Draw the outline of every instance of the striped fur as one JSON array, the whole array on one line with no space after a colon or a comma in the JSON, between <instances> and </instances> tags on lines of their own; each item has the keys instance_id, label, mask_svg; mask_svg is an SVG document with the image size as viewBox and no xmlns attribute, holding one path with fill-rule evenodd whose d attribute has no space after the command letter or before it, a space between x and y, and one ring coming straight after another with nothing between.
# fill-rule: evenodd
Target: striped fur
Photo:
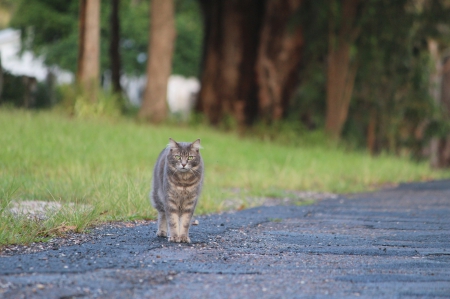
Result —
<instances>
[{"instance_id":1,"label":"striped fur","mask_svg":"<svg viewBox=\"0 0 450 299\"><path fill-rule=\"evenodd\" d=\"M152 184L152 189L150 196L152 204L158 212L158 225L157 236L162 237L169 237L169 242L185 242L190 243L189 232L190 223L202 188L203 180L203 162L200 153L200 138L192 143L181 142L177 142L170 138L168 146L160 153L154 169Z\"/></svg>"}]
</instances>

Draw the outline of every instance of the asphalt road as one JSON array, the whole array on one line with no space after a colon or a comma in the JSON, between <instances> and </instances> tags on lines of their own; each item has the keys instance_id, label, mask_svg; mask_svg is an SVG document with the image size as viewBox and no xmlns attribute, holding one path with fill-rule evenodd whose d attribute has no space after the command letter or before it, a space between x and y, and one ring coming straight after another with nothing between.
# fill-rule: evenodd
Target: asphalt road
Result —
<instances>
[{"instance_id":1,"label":"asphalt road","mask_svg":"<svg viewBox=\"0 0 450 299\"><path fill-rule=\"evenodd\" d=\"M390 190L347 196L322 201L310 206L280 206L255 208L234 213L197 217L200 225L191 228L191 244L173 244L155 236L156 224L133 227L110 227L92 231L96 236L95 240L78 245L63 247L31 254L24 254L0 258L0 298L259 298L450 298L450 180L424 183L405 184Z\"/></svg>"}]
</instances>

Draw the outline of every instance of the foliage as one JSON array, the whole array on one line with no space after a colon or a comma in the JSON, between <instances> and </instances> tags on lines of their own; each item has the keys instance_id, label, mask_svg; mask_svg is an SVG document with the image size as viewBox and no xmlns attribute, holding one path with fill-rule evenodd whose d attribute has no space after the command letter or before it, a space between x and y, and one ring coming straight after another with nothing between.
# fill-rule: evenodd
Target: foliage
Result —
<instances>
[{"instance_id":1,"label":"foliage","mask_svg":"<svg viewBox=\"0 0 450 299\"><path fill-rule=\"evenodd\" d=\"M45 55L45 62L49 65L57 65L74 72L76 69L77 49L78 1L69 1L57 0L53 1L47 0L29 0L25 1L21 1L11 21L11 26L20 29L22 33L22 46L26 49L32 50L36 55Z\"/></svg>"},{"instance_id":2,"label":"foliage","mask_svg":"<svg viewBox=\"0 0 450 299\"><path fill-rule=\"evenodd\" d=\"M361 33L351 49L358 62L357 76L348 118L343 134L345 139L359 147L366 147L368 128L371 117L375 117L375 152L387 151L419 157L428 140L422 131L426 124L436 117L434 104L429 95L429 85L430 65L426 41L428 37L438 38L444 43L443 27L449 29L448 8L443 1L435 0L417 2L406 0L395 1L383 0L360 1L358 24ZM305 1L300 16L305 38L304 62L301 72L301 83L296 96L292 102L289 119L301 119L307 128L314 129L324 127L326 74L328 46L327 42L328 26L328 18L336 6L327 5L328 1ZM450 45L450 39L445 44Z\"/></svg>"},{"instance_id":3,"label":"foliage","mask_svg":"<svg viewBox=\"0 0 450 299\"><path fill-rule=\"evenodd\" d=\"M0 112L0 126L3 132L0 136L0 142L3 146L0 156L0 243L27 242L42 240L58 233L58 227L65 226L81 232L90 225L99 221L142 219L154 219L156 212L151 208L148 198L153 164L170 137L184 142L201 137L206 170L205 185L197 210L198 214L215 212L260 204L263 197L284 194L289 190L309 190L339 192L351 192L372 189L387 183L448 177L448 172L431 171L426 164L386 155L371 157L367 154L310 142L299 144L284 145L276 142L240 138L234 134L221 133L201 125L193 129L167 125L155 126L141 125L120 117L114 119L88 118L67 118L56 112L12 110L2 108ZM65 208L44 222L35 222L22 218L14 218L8 212L11 201L38 200L62 203Z\"/></svg>"},{"instance_id":4,"label":"foliage","mask_svg":"<svg viewBox=\"0 0 450 299\"><path fill-rule=\"evenodd\" d=\"M355 93L355 100L351 108L351 116L347 124L347 136L355 137L359 135L359 140L363 140L370 115L375 119L376 151L387 150L397 153L404 153L417 158L421 156L423 148L428 141L421 131L433 115L434 103L429 93L430 71L429 55L426 40L432 35L431 31L424 30L429 24L430 20L422 18L426 12L414 7L408 7L409 1L397 1L394 6L393 1L369 1L370 5L365 14L365 22L362 29L364 33L358 41L357 47L360 51L360 65ZM375 17L382 14L387 16L383 19ZM370 112L364 115L359 112L364 111ZM435 20L434 27L439 23ZM395 17L402 14L401 18Z\"/></svg>"},{"instance_id":5,"label":"foliage","mask_svg":"<svg viewBox=\"0 0 450 299\"><path fill-rule=\"evenodd\" d=\"M78 19L79 1L72 1L68 2L63 0L21 0L13 17L10 26L21 29L24 49L29 49L38 55L44 55L46 65L56 65L76 73L78 42ZM122 0L120 5L121 37L121 51L123 72L130 75L140 75L145 73L149 25L149 1L140 1ZM178 36L174 62L174 71L179 74L187 76L198 75L200 60L202 33L200 13L197 2L193 0L177 1L176 18ZM109 20L111 5L109 1L102 1L101 18L101 68L102 72L109 69L109 57L108 52L110 31Z\"/></svg>"},{"instance_id":6,"label":"foliage","mask_svg":"<svg viewBox=\"0 0 450 299\"><path fill-rule=\"evenodd\" d=\"M303 62L300 71L300 83L296 94L291 102L291 108L287 117L290 120L301 120L305 126L311 130L323 128L325 123L326 95L326 74L328 47L328 31L329 29L328 20L330 13L330 5L328 0L317 0L315 1L305 1L302 5L300 10L297 16L303 29L304 33L305 46L302 55Z\"/></svg>"},{"instance_id":7,"label":"foliage","mask_svg":"<svg viewBox=\"0 0 450 299\"><path fill-rule=\"evenodd\" d=\"M101 90L98 91L98 100L94 103L90 102L86 95L84 94L73 85L63 85L58 87L58 91L60 95L61 99L56 107L56 110L63 110L63 113L68 113L73 116L84 118L105 118L116 119L121 115L126 106L122 97L109 91Z\"/></svg>"},{"instance_id":8,"label":"foliage","mask_svg":"<svg viewBox=\"0 0 450 299\"><path fill-rule=\"evenodd\" d=\"M7 105L17 107L25 107L26 103L25 96L27 95L27 91L29 92L28 96L31 102L27 108L43 108L52 106L56 100L57 95L52 92L47 84L42 82L37 82L35 86L30 86L24 83L26 76L16 76L7 71L4 71L3 76L3 85L0 100L0 105Z\"/></svg>"},{"instance_id":9,"label":"foliage","mask_svg":"<svg viewBox=\"0 0 450 299\"><path fill-rule=\"evenodd\" d=\"M22 79L20 76L16 76L10 73L5 71L3 74L3 87L0 99L0 104L4 105L8 103L9 104L14 106L19 107L23 105L23 99L25 91L25 87L23 85Z\"/></svg>"},{"instance_id":10,"label":"foliage","mask_svg":"<svg viewBox=\"0 0 450 299\"><path fill-rule=\"evenodd\" d=\"M147 48L149 33L149 5L150 1L137 1L131 2L122 0L121 3L120 15L121 37L121 48L122 68L124 73L132 75L139 75L144 74L146 70Z\"/></svg>"},{"instance_id":11,"label":"foliage","mask_svg":"<svg viewBox=\"0 0 450 299\"><path fill-rule=\"evenodd\" d=\"M197 0L178 0L176 3L176 26L177 36L173 61L173 66L172 73L187 76L191 76L200 77L200 67L201 53L203 38L203 26L200 9Z\"/></svg>"}]
</instances>

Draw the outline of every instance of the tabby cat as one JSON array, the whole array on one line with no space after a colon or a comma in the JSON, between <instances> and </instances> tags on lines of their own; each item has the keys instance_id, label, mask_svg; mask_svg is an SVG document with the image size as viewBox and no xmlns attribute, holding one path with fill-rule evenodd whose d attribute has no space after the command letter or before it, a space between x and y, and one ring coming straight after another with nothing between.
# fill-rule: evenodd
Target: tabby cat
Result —
<instances>
[{"instance_id":1,"label":"tabby cat","mask_svg":"<svg viewBox=\"0 0 450 299\"><path fill-rule=\"evenodd\" d=\"M203 162L200 153L200 138L191 143L179 142L169 138L169 144L160 154L155 165L152 184L152 189L150 196L152 204L158 212L158 223L157 236L161 237L165 237L169 236L169 242L183 242L190 243L189 232L190 223L202 188L203 180Z\"/></svg>"}]
</instances>

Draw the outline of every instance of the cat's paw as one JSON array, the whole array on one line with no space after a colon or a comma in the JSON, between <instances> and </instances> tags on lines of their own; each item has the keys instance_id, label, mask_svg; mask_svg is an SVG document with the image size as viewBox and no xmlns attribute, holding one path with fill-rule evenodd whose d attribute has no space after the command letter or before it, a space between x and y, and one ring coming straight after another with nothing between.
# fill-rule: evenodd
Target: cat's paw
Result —
<instances>
[{"instance_id":1,"label":"cat's paw","mask_svg":"<svg viewBox=\"0 0 450 299\"><path fill-rule=\"evenodd\" d=\"M182 235L180 238L180 242L185 243L191 243L190 238L186 235Z\"/></svg>"},{"instance_id":2,"label":"cat's paw","mask_svg":"<svg viewBox=\"0 0 450 299\"><path fill-rule=\"evenodd\" d=\"M167 232L165 231L158 231L156 235L159 237L167 237Z\"/></svg>"},{"instance_id":3,"label":"cat's paw","mask_svg":"<svg viewBox=\"0 0 450 299\"><path fill-rule=\"evenodd\" d=\"M173 242L180 243L181 241L180 237L176 235L174 236L170 236L168 239L169 242Z\"/></svg>"}]
</instances>

